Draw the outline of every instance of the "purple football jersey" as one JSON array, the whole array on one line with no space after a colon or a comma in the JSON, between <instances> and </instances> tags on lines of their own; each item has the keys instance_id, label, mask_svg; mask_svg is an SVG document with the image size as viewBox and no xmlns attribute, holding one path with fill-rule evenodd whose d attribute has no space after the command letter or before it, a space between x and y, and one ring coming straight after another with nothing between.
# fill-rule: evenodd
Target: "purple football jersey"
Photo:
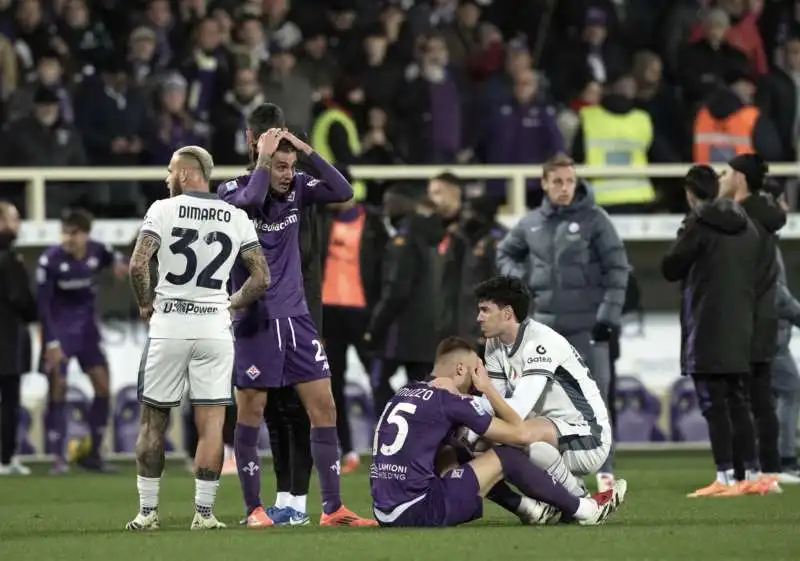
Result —
<instances>
[{"instance_id":1,"label":"purple football jersey","mask_svg":"<svg viewBox=\"0 0 800 561\"><path fill-rule=\"evenodd\" d=\"M299 242L300 211L307 205L317 203L322 204L347 201L353 196L352 188L346 180L337 170L318 155L312 153L311 160L320 172L321 180L301 172L296 173L289 191L286 195L276 196L269 190L269 172L262 169L223 184L218 189L219 197L231 204L245 210L253 221L271 274L271 283L265 295L259 302L259 314L262 319L282 319L309 314L304 294ZM231 292L238 290L250 275L247 270L238 260L231 272Z\"/></svg>"},{"instance_id":2,"label":"purple football jersey","mask_svg":"<svg viewBox=\"0 0 800 561\"><path fill-rule=\"evenodd\" d=\"M45 343L59 341L64 345L69 341L81 341L86 333L97 332L95 303L97 290L97 273L113 264L117 256L103 244L93 241L89 241L86 254L82 259L76 259L67 253L59 246L49 247L39 258L36 275L37 281L37 301Z\"/></svg>"},{"instance_id":3,"label":"purple football jersey","mask_svg":"<svg viewBox=\"0 0 800 561\"><path fill-rule=\"evenodd\" d=\"M446 444L451 431L460 426L466 426L481 436L487 431L492 419L476 399L469 396L462 397L433 387L426 381L411 384L399 390L386 406L376 428L373 445L373 461L370 467L371 490L374 507L387 512L399 505L413 500L427 492L433 479L438 477L435 468L435 458L442 444Z\"/></svg>"}]
</instances>

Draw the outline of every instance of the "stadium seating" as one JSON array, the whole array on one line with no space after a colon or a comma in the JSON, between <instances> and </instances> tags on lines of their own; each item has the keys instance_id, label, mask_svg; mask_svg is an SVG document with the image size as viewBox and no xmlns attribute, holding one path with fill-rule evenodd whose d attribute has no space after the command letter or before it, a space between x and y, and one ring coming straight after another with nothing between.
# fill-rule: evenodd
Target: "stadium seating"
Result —
<instances>
[{"instance_id":1,"label":"stadium seating","mask_svg":"<svg viewBox=\"0 0 800 561\"><path fill-rule=\"evenodd\" d=\"M661 404L657 398L651 394L637 378L630 376L621 376L617 379L616 392L616 403L617 417L616 434L618 442L634 442L638 443L665 440L663 432L659 429L658 424L661 412Z\"/></svg>"},{"instance_id":2,"label":"stadium seating","mask_svg":"<svg viewBox=\"0 0 800 561\"><path fill-rule=\"evenodd\" d=\"M709 438L707 423L702 415L694 389L693 383L690 378L683 377L676 381L672 387L670 411L671 421L671 432L672 440L678 442L707 442Z\"/></svg>"}]
</instances>

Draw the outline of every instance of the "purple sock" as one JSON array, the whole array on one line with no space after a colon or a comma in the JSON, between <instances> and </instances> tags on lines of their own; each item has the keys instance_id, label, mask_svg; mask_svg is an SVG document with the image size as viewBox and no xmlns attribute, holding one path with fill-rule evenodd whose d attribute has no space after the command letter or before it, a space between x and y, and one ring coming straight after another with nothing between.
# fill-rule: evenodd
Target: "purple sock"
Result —
<instances>
[{"instance_id":1,"label":"purple sock","mask_svg":"<svg viewBox=\"0 0 800 561\"><path fill-rule=\"evenodd\" d=\"M504 446L499 446L494 449L501 463L505 478L522 492L526 496L550 504L569 516L574 515L580 503L579 498L575 497L564 487L560 484L547 472L531 464L530 460L527 454L517 449Z\"/></svg>"},{"instance_id":2,"label":"purple sock","mask_svg":"<svg viewBox=\"0 0 800 561\"><path fill-rule=\"evenodd\" d=\"M311 452L314 464L318 473L324 514L331 514L338 510L342 504L340 494L340 465L339 446L336 427L311 428L310 435Z\"/></svg>"},{"instance_id":3,"label":"purple sock","mask_svg":"<svg viewBox=\"0 0 800 561\"><path fill-rule=\"evenodd\" d=\"M234 439L234 447L238 473L246 507L247 516L256 509L262 506L260 495L261 481L260 458L257 447L259 434L259 427L253 427L237 423L235 428Z\"/></svg>"},{"instance_id":4,"label":"purple sock","mask_svg":"<svg viewBox=\"0 0 800 561\"><path fill-rule=\"evenodd\" d=\"M108 421L109 411L109 398L106 396L95 396L90 408L88 419L91 433L92 443L92 447L91 452L93 457L99 457Z\"/></svg>"},{"instance_id":5,"label":"purple sock","mask_svg":"<svg viewBox=\"0 0 800 561\"><path fill-rule=\"evenodd\" d=\"M65 459L66 453L66 439L67 433L66 428L66 410L64 402L54 402L50 401L48 410L49 421L47 429L47 437L52 443L54 454L61 459Z\"/></svg>"}]
</instances>

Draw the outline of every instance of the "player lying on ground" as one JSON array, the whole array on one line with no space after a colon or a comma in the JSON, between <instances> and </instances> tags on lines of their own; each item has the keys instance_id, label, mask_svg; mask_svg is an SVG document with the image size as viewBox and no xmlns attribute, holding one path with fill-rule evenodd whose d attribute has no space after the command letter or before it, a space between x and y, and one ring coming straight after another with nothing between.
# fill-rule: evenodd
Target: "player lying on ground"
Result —
<instances>
[{"instance_id":1,"label":"player lying on ground","mask_svg":"<svg viewBox=\"0 0 800 561\"><path fill-rule=\"evenodd\" d=\"M55 460L50 474L61 474L69 471L66 455L67 421L65 404L67 385L67 373L70 360L76 358L81 368L91 381L95 393L88 414L91 442L75 449L85 454L73 454L70 460L79 462L82 467L94 471L112 471L101 459L101 448L109 414L109 372L106 358L101 346L101 335L95 308L97 293L96 279L99 272L112 267L119 278L128 270L121 255L90 239L92 218L89 213L79 210L69 210L64 213L61 224L62 240L60 244L47 249L39 258L36 272L38 309L42 328L42 351L43 371L49 378L49 400L46 425L48 438L52 439L55 450Z\"/></svg>"},{"instance_id":2,"label":"player lying on ground","mask_svg":"<svg viewBox=\"0 0 800 561\"><path fill-rule=\"evenodd\" d=\"M613 489L589 498L579 498L569 492L544 470L532 465L526 453L511 446L527 446L533 442L534 432L496 391L481 361L468 342L455 336L442 341L437 350L433 377L447 379L450 391L434 386L432 382L416 382L404 387L389 401L378 422L373 444L373 460L370 471L374 515L382 526L415 527L455 526L480 518L482 514L482 497L505 478L527 496L553 506L544 518L551 522L557 520L561 513L584 524L597 524L607 519L620 503L627 487L621 479ZM440 453L441 444L451 432L463 425L493 441L510 446L497 446L469 462L461 465L452 463L440 471L446 451ZM484 410L479 399L464 395L473 384L482 391L498 415L494 418Z\"/></svg>"},{"instance_id":3,"label":"player lying on ground","mask_svg":"<svg viewBox=\"0 0 800 561\"><path fill-rule=\"evenodd\" d=\"M508 277L496 277L478 285L475 290L478 307L478 322L487 341L485 355L486 367L497 391L506 398L506 402L523 418L535 441L527 449L532 462L549 473L573 494L580 497L589 496L581 477L598 472L611 450L612 436L608 412L597 386L580 355L565 338L547 326L527 318L530 301L527 289L520 280ZM505 491L496 503L530 521L530 505ZM473 434L468 440L473 443L478 437ZM491 498L498 499L499 488ZM491 405L484 401L484 406L491 411Z\"/></svg>"},{"instance_id":4,"label":"player lying on ground","mask_svg":"<svg viewBox=\"0 0 800 561\"><path fill-rule=\"evenodd\" d=\"M207 190L214 163L210 154L202 148L191 146L175 151L168 170L169 199L157 201L148 210L131 259L130 276L142 319L149 322L149 337L144 350L139 372L139 400L143 405L136 451L140 511L126 527L134 532L159 528L158 495L165 459L165 436L171 409L180 405L187 382L194 411L198 438L195 460L195 512L191 529L217 529L225 526L214 517L213 508L219 483L223 454L223 430L226 406L232 403L231 373L235 359L230 312L247 308L267 291L270 276L253 224L244 212L222 201ZM229 299L226 284L237 256L249 272L249 277ZM154 302L150 286L149 263L155 254L158 262L158 276Z\"/></svg>"},{"instance_id":5,"label":"player lying on ground","mask_svg":"<svg viewBox=\"0 0 800 561\"><path fill-rule=\"evenodd\" d=\"M362 519L344 506L340 496L340 454L336 426L336 410L331 389L330 370L324 348L308 309L304 293L298 232L301 212L306 205L347 201L353 196L352 188L339 172L303 142L286 130L282 110L273 104L265 104L255 109L248 119L247 135L253 151L254 167L251 174L226 183L217 190L221 198L245 210L256 224L262 249L275 279L263 299L234 319L234 331L236 336L235 377L238 410L235 443L237 466L246 506L247 527L260 528L276 525L263 507L260 495L261 480L260 459L257 447L258 435L266 404L267 389L294 386L307 412L311 426L311 452L319 477L323 511L319 523L324 526L376 526L375 520ZM298 151L304 153L319 171L320 180L294 170ZM231 283L235 289L242 280L235 268Z\"/></svg>"}]
</instances>

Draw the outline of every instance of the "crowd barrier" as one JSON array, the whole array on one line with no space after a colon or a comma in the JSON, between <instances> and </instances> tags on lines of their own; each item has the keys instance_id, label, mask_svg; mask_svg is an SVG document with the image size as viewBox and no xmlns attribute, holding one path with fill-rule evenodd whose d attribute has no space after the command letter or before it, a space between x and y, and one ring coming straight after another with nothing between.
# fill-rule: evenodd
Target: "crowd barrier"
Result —
<instances>
[{"instance_id":1,"label":"crowd barrier","mask_svg":"<svg viewBox=\"0 0 800 561\"><path fill-rule=\"evenodd\" d=\"M690 382L679 375L680 326L674 314L646 314L637 325L629 325L623 330L621 359L617 362L618 382L615 403L618 416L617 438L621 448L678 448L707 446L707 431ZM137 322L107 322L102 325L103 344L108 358L111 375L111 388L114 398L112 419L107 436L106 450L129 457L133 452L139 416L139 405L136 400L137 365L146 339L146 328ZM22 386L23 422L20 432L23 454L39 457L49 454L44 419L47 385L44 375L34 371L24 377ZM369 453L376 413L373 409L367 373L352 351L349 356L346 391L355 445L360 452ZM70 436L79 439L88 433L86 421L92 390L89 380L73 362L68 371ZM175 410L169 431L170 449L180 452L182 446L180 412ZM405 381L405 374L401 370L391 382L399 388ZM261 446L264 453L270 453L265 429L262 433ZM796 338L792 350L796 358L800 358L800 338ZM38 356L38 343L34 342L33 356Z\"/></svg>"}]
</instances>

